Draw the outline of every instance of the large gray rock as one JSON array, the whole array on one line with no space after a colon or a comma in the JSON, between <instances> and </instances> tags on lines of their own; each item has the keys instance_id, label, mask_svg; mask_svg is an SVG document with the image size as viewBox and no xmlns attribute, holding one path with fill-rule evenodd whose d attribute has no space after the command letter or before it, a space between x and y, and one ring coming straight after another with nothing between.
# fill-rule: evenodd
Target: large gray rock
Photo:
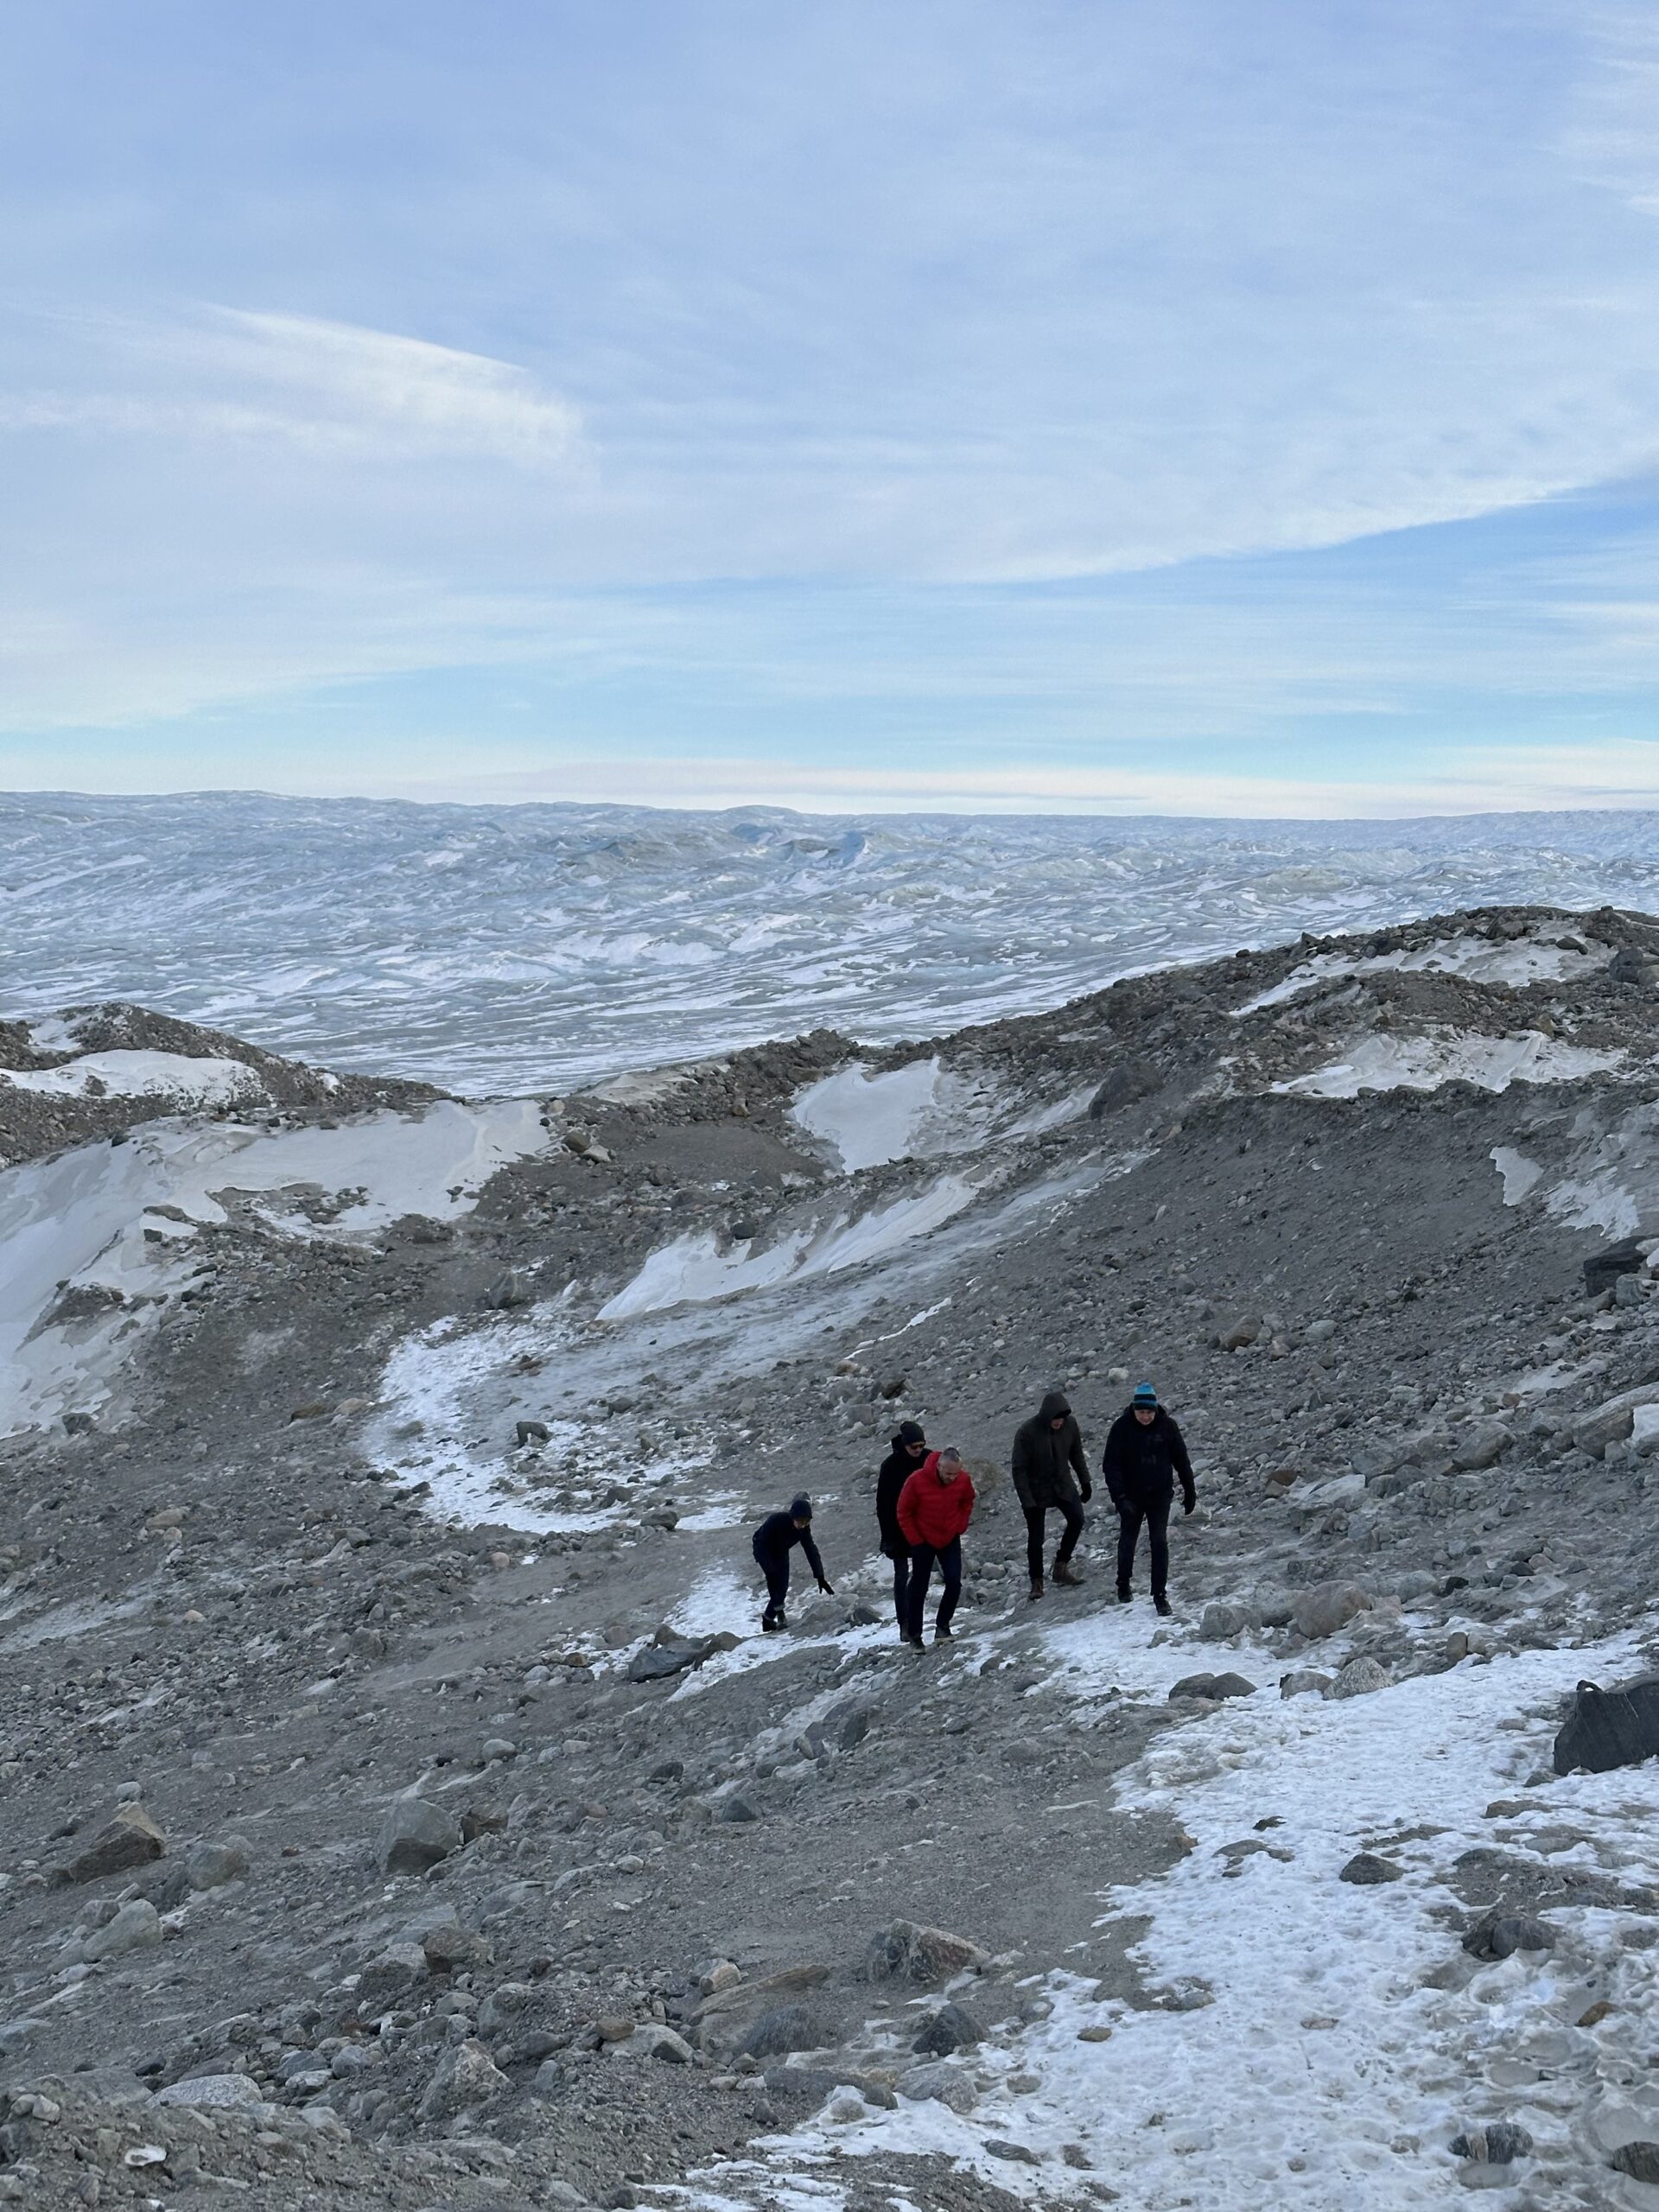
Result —
<instances>
[{"instance_id":1,"label":"large gray rock","mask_svg":"<svg viewBox=\"0 0 1659 2212\"><path fill-rule=\"evenodd\" d=\"M987 1954L969 1940L937 1928L918 1926L901 1919L878 1932L871 1940L866 1954L866 1974L871 1980L903 1980L923 1985L948 1980L961 1973L981 1968L987 1963Z\"/></svg>"},{"instance_id":2,"label":"large gray rock","mask_svg":"<svg viewBox=\"0 0 1659 2212\"><path fill-rule=\"evenodd\" d=\"M983 2040L985 2031L977 2018L962 2005L949 2001L931 2016L912 2044L912 2050L917 2055L944 2058L963 2049L971 2048Z\"/></svg>"},{"instance_id":3,"label":"large gray rock","mask_svg":"<svg viewBox=\"0 0 1659 2212\"><path fill-rule=\"evenodd\" d=\"M1343 1700L1373 1693L1389 1687L1391 1680L1387 1669L1374 1659L1367 1656L1356 1656L1346 1662L1338 1672L1327 1695L1333 1700Z\"/></svg>"},{"instance_id":4,"label":"large gray rock","mask_svg":"<svg viewBox=\"0 0 1659 2212\"><path fill-rule=\"evenodd\" d=\"M1294 1627L1304 1637L1313 1641L1338 1632L1361 1611L1370 1609L1375 1601L1366 1591L1351 1581L1335 1580L1320 1583L1298 1594L1294 1601L1292 1616Z\"/></svg>"},{"instance_id":5,"label":"large gray rock","mask_svg":"<svg viewBox=\"0 0 1659 2212\"><path fill-rule=\"evenodd\" d=\"M1174 1702L1187 1699L1202 1699L1217 1701L1255 1694L1256 1686L1237 1673L1230 1671L1218 1675L1204 1672L1184 1677L1173 1685L1167 1694L1168 1701Z\"/></svg>"},{"instance_id":6,"label":"large gray rock","mask_svg":"<svg viewBox=\"0 0 1659 2212\"><path fill-rule=\"evenodd\" d=\"M768 2008L753 2021L740 2046L740 2055L757 2059L785 2056L797 2050L821 2049L833 2044L838 2037L835 2022L820 2005L798 2003Z\"/></svg>"},{"instance_id":7,"label":"large gray rock","mask_svg":"<svg viewBox=\"0 0 1659 2212\"><path fill-rule=\"evenodd\" d=\"M226 2110L258 2117L267 2109L265 2098L255 2082L245 2074L225 2073L195 2077L174 2082L155 2092L150 2102L203 2110Z\"/></svg>"},{"instance_id":8,"label":"large gray rock","mask_svg":"<svg viewBox=\"0 0 1659 2212\"><path fill-rule=\"evenodd\" d=\"M1587 1681L1578 1684L1567 1717L1554 1742L1554 1767L1558 1775L1582 1770L1596 1773L1640 1763L1659 1751L1659 1674L1649 1674L1608 1691Z\"/></svg>"},{"instance_id":9,"label":"large gray rock","mask_svg":"<svg viewBox=\"0 0 1659 2212\"><path fill-rule=\"evenodd\" d=\"M140 1802L124 1803L74 1858L59 1870L55 1878L61 1883L78 1885L137 1869L161 1857L165 1848L165 1835Z\"/></svg>"},{"instance_id":10,"label":"large gray rock","mask_svg":"<svg viewBox=\"0 0 1659 2212\"><path fill-rule=\"evenodd\" d=\"M377 1857L388 1874L421 1874L461 1847L463 1837L461 1827L448 1812L416 1796L397 1799L389 1812L377 1839Z\"/></svg>"},{"instance_id":11,"label":"large gray rock","mask_svg":"<svg viewBox=\"0 0 1659 2212\"><path fill-rule=\"evenodd\" d=\"M156 1908L148 1899L136 1898L123 1905L107 1924L87 1937L81 1945L82 1957L87 1963L98 1963L146 1949L160 1948L164 1936Z\"/></svg>"},{"instance_id":12,"label":"large gray rock","mask_svg":"<svg viewBox=\"0 0 1659 2212\"><path fill-rule=\"evenodd\" d=\"M232 1837L220 1841L202 1840L191 1847L185 1859L184 1872L191 1890L203 1892L229 1884L246 1873L248 1865L247 1848L239 1838Z\"/></svg>"},{"instance_id":13,"label":"large gray rock","mask_svg":"<svg viewBox=\"0 0 1659 2212\"><path fill-rule=\"evenodd\" d=\"M1608 1445L1630 1438L1637 1409L1659 1403L1659 1383L1649 1383L1625 1391L1605 1402L1573 1427L1573 1444L1595 1459L1603 1458Z\"/></svg>"},{"instance_id":14,"label":"large gray rock","mask_svg":"<svg viewBox=\"0 0 1659 2212\"><path fill-rule=\"evenodd\" d=\"M628 1679L638 1683L664 1680L701 1666L721 1649L729 1648L729 1640L716 1637L702 1639L663 1641L652 1643L634 1655L627 1668Z\"/></svg>"},{"instance_id":15,"label":"large gray rock","mask_svg":"<svg viewBox=\"0 0 1659 2212\"><path fill-rule=\"evenodd\" d=\"M674 2064L691 2064L694 2056L690 2044L675 2031L662 2024L645 2023L637 2027L631 2037L612 2047L613 2056L632 2060L655 2059Z\"/></svg>"},{"instance_id":16,"label":"large gray rock","mask_svg":"<svg viewBox=\"0 0 1659 2212\"><path fill-rule=\"evenodd\" d=\"M938 2101L960 2115L971 2111L977 2099L973 2082L964 2069L944 2059L912 2067L899 2077L896 2084L899 2095L918 2101Z\"/></svg>"},{"instance_id":17,"label":"large gray rock","mask_svg":"<svg viewBox=\"0 0 1659 2212\"><path fill-rule=\"evenodd\" d=\"M487 2047L474 2038L462 2043L442 2060L421 2102L422 2115L429 2119L442 2119L486 2105L512 2088L509 2077L498 2068Z\"/></svg>"}]
</instances>

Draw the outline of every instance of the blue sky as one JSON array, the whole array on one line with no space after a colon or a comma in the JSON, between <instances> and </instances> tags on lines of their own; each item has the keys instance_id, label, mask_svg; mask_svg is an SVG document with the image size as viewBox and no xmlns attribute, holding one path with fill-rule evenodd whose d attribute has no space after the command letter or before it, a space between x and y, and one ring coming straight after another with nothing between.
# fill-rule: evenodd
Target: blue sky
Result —
<instances>
[{"instance_id":1,"label":"blue sky","mask_svg":"<svg viewBox=\"0 0 1659 2212\"><path fill-rule=\"evenodd\" d=\"M0 782L16 788L283 790L418 797L1337 814L1659 802L1659 22L1613 6L1300 0L911 0L911 5L595 0L226 8L179 0L0 8Z\"/></svg>"}]
</instances>

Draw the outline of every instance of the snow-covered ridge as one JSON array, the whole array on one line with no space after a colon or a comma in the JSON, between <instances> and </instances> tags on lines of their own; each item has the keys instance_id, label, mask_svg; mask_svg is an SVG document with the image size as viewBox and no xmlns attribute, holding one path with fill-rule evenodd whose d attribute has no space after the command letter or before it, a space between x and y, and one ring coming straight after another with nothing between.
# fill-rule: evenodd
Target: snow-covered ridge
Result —
<instances>
[{"instance_id":1,"label":"snow-covered ridge","mask_svg":"<svg viewBox=\"0 0 1659 2212\"><path fill-rule=\"evenodd\" d=\"M1338 1060L1270 1086L1279 1094L1339 1099L1399 1089L1429 1090L1453 1082L1469 1082L1494 1093L1505 1090L1511 1083L1550 1084L1615 1071L1625 1058L1618 1050L1574 1046L1531 1030L1513 1037L1493 1037L1446 1028L1419 1034L1383 1034L1363 1037Z\"/></svg>"},{"instance_id":2,"label":"snow-covered ridge","mask_svg":"<svg viewBox=\"0 0 1659 2212\"><path fill-rule=\"evenodd\" d=\"M194 1057L160 1051L117 1050L86 1052L51 1066L31 1070L0 1068L0 1084L48 1096L82 1098L102 1096L163 1100L180 1110L228 1105L248 1106L265 1103L270 1094L255 1070L244 1062L210 1056Z\"/></svg>"}]
</instances>

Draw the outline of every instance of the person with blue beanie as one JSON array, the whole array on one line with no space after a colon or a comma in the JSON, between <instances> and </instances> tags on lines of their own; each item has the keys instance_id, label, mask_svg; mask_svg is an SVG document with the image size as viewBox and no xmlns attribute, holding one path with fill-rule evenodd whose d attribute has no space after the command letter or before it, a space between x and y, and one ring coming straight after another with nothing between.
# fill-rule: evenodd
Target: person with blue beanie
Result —
<instances>
[{"instance_id":1,"label":"person with blue beanie","mask_svg":"<svg viewBox=\"0 0 1659 2212\"><path fill-rule=\"evenodd\" d=\"M1167 1617L1171 1611L1166 1591L1169 1557L1167 1526L1177 1477L1181 1484L1185 1514L1191 1516L1196 1506L1195 1482L1187 1450L1178 1426L1162 1406L1151 1382L1138 1383L1128 1405L1109 1431L1103 1459L1103 1474L1121 1522L1117 1553L1117 1597L1120 1604L1131 1601L1134 1564L1142 1525L1147 1528L1149 1542L1152 1596L1158 1614Z\"/></svg>"}]
</instances>

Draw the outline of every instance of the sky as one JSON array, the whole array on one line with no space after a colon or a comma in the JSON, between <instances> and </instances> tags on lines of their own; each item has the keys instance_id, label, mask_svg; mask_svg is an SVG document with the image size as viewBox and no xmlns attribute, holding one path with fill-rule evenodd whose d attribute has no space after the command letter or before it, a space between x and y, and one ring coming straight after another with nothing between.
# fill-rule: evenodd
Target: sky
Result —
<instances>
[{"instance_id":1,"label":"sky","mask_svg":"<svg viewBox=\"0 0 1659 2212\"><path fill-rule=\"evenodd\" d=\"M1659 804L1659 20L1649 8L1488 0L372 0L228 10L217 0L0 0L0 786L118 791L237 788L452 799L1336 816Z\"/></svg>"}]
</instances>

